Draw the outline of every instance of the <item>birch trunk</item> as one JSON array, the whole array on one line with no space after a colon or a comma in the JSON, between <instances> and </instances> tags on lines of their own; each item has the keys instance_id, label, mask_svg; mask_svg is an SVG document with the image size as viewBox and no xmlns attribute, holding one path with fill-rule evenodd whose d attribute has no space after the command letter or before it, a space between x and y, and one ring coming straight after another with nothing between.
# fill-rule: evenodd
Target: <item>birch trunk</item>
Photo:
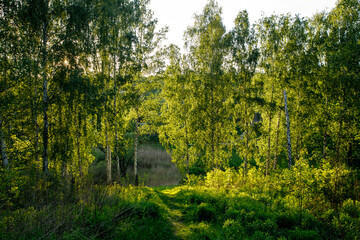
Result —
<instances>
[{"instance_id":1,"label":"birch trunk","mask_svg":"<svg viewBox=\"0 0 360 240\"><path fill-rule=\"evenodd\" d=\"M188 175L189 173L190 164L189 161L189 145L188 134L186 120L185 123L185 130L186 146L186 160L187 169L186 171Z\"/></svg>"},{"instance_id":2,"label":"birch trunk","mask_svg":"<svg viewBox=\"0 0 360 240\"><path fill-rule=\"evenodd\" d=\"M117 175L120 180L121 177L120 164L119 151L118 136L117 128L115 125L115 149L116 159L117 171Z\"/></svg>"},{"instance_id":3,"label":"birch trunk","mask_svg":"<svg viewBox=\"0 0 360 240\"><path fill-rule=\"evenodd\" d=\"M336 162L340 163L342 158L341 149L342 132L343 127L343 123L342 119L340 119L339 126L338 137L336 147Z\"/></svg>"},{"instance_id":4,"label":"birch trunk","mask_svg":"<svg viewBox=\"0 0 360 240\"><path fill-rule=\"evenodd\" d=\"M6 150L6 143L3 135L2 126L2 120L0 117L0 137L1 153L1 157L3 164L4 168L8 169L9 167L9 162Z\"/></svg>"},{"instance_id":5,"label":"birch trunk","mask_svg":"<svg viewBox=\"0 0 360 240\"><path fill-rule=\"evenodd\" d=\"M38 163L39 163L40 160L39 155L39 127L37 119L38 118L37 111L38 111L36 107L36 102L34 102L33 113L34 128L35 132L34 146L35 162ZM37 95L37 87L35 82L34 97L35 95L35 99Z\"/></svg>"},{"instance_id":6,"label":"birch trunk","mask_svg":"<svg viewBox=\"0 0 360 240\"><path fill-rule=\"evenodd\" d=\"M120 167L119 150L118 136L117 117L117 97L116 99L117 94L117 90L116 71L116 57L114 53L114 58L113 62L114 66L114 88L114 101L113 105L114 109L114 115L115 123L114 121L115 139L115 151L117 170L117 176L119 180L121 177Z\"/></svg>"},{"instance_id":7,"label":"birch trunk","mask_svg":"<svg viewBox=\"0 0 360 240\"><path fill-rule=\"evenodd\" d=\"M78 160L79 174L81 178L83 174L82 173L82 164L80 146L81 126L81 116L79 110L78 113L78 119L77 136L77 150Z\"/></svg>"},{"instance_id":8,"label":"birch trunk","mask_svg":"<svg viewBox=\"0 0 360 240\"><path fill-rule=\"evenodd\" d=\"M325 114L325 120L323 134L323 149L322 154L324 159L326 156L327 140L327 132L328 116L328 98L326 95L326 99Z\"/></svg>"},{"instance_id":9,"label":"birch trunk","mask_svg":"<svg viewBox=\"0 0 360 240\"><path fill-rule=\"evenodd\" d=\"M337 138L336 149L336 157L335 162L339 163L342 161L343 157L342 149L343 131L343 124L344 126L343 118L343 114L340 115L339 124L339 129ZM340 106L343 113L347 112L346 111L344 103L345 103L345 97L343 97L342 101L341 106ZM344 95L342 96L345 96L345 92Z\"/></svg>"},{"instance_id":10,"label":"birch trunk","mask_svg":"<svg viewBox=\"0 0 360 240\"><path fill-rule=\"evenodd\" d=\"M43 102L43 157L43 170L44 172L48 172L48 147L49 135L48 130L49 126L48 119L48 89L47 68L47 43L48 39L47 32L48 24L47 20L45 20L43 28L42 51L42 74Z\"/></svg>"},{"instance_id":11,"label":"birch trunk","mask_svg":"<svg viewBox=\"0 0 360 240\"><path fill-rule=\"evenodd\" d=\"M245 139L246 143L245 150L244 167L243 171L243 175L245 176L247 172L248 155L248 129L249 131L248 127L249 123L248 125L247 115L247 111L246 107L247 107L245 104L245 110L246 122Z\"/></svg>"},{"instance_id":12,"label":"birch trunk","mask_svg":"<svg viewBox=\"0 0 360 240\"><path fill-rule=\"evenodd\" d=\"M273 169L276 169L277 164L278 148L279 131L280 126L281 110L280 108L278 115L277 127L276 132L275 147L274 160L273 165Z\"/></svg>"},{"instance_id":13,"label":"birch trunk","mask_svg":"<svg viewBox=\"0 0 360 240\"><path fill-rule=\"evenodd\" d=\"M300 114L300 100L301 96L300 92L298 92L297 99L297 103L295 121L296 125L295 130L296 135L295 142L294 152L293 156L295 160L299 159L300 146L301 142L301 138L302 126L301 122L299 118Z\"/></svg>"},{"instance_id":14,"label":"birch trunk","mask_svg":"<svg viewBox=\"0 0 360 240\"><path fill-rule=\"evenodd\" d=\"M108 127L107 125L106 130L106 166L107 172L107 184L111 184L112 180L111 173L111 149L109 141L108 131ZM106 124L108 125L108 122Z\"/></svg>"},{"instance_id":15,"label":"birch trunk","mask_svg":"<svg viewBox=\"0 0 360 240\"><path fill-rule=\"evenodd\" d=\"M284 92L284 97L285 113L286 117L287 133L287 139L288 157L288 167L291 168L292 162L291 142L290 133L290 125L288 109L287 102L287 97L285 89Z\"/></svg>"},{"instance_id":16,"label":"birch trunk","mask_svg":"<svg viewBox=\"0 0 360 240\"><path fill-rule=\"evenodd\" d=\"M1 153L1 157L3 164L4 168L8 169L9 167L9 162L6 150L6 145L3 133L3 126L2 117L0 114L0 141ZM4 55L5 61L4 74L5 90L7 87L6 88L7 81L7 65L6 67L7 62L6 45L6 41L5 43L5 50Z\"/></svg>"},{"instance_id":17,"label":"birch trunk","mask_svg":"<svg viewBox=\"0 0 360 240\"><path fill-rule=\"evenodd\" d=\"M138 174L137 164L138 162L138 131L139 119L137 116L135 124L135 131L134 148L134 170L135 182L135 186L137 186L139 185Z\"/></svg>"},{"instance_id":18,"label":"birch trunk","mask_svg":"<svg viewBox=\"0 0 360 240\"><path fill-rule=\"evenodd\" d=\"M273 101L274 86L272 86L271 100L270 103L269 117L269 121L268 140L268 147L266 167L266 177L269 173L270 163L271 145L271 129L272 113L271 109Z\"/></svg>"}]
</instances>

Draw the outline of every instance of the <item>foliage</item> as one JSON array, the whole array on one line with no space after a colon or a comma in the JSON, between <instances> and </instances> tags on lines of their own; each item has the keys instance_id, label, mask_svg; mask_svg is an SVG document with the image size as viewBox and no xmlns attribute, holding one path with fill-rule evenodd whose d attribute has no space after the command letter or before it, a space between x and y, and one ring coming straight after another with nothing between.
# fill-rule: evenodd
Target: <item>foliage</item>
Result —
<instances>
[{"instance_id":1,"label":"foliage","mask_svg":"<svg viewBox=\"0 0 360 240\"><path fill-rule=\"evenodd\" d=\"M175 45L165 47L160 44L168 29L159 30L148 0L77 0L61 1L39 0L20 0L0 2L0 150L1 155L0 178L0 238L36 239L41 238L99 238L144 239L166 239L170 238L199 239L239 238L260 239L354 239L360 235L359 209L360 109L359 85L360 41L360 4L358 0L339 0L333 10L317 13L309 19L288 14L265 16L251 26L247 11L239 11L233 29L227 30L222 21L222 10L216 1L210 0L185 33L185 52ZM116 184L134 180L136 186L146 177L153 165L158 174L167 177L171 165L160 163L157 156L145 161L140 145L152 140L166 149L184 178L185 186L163 191L146 188L122 187ZM287 92L289 124L285 125L283 92ZM286 164L291 154L294 160L291 167ZM285 127L289 127L289 136L284 135ZM134 175L128 174L127 169L134 169Z\"/></svg>"},{"instance_id":2,"label":"foliage","mask_svg":"<svg viewBox=\"0 0 360 240\"><path fill-rule=\"evenodd\" d=\"M224 171L215 169L207 174L203 183L197 181L197 186L205 186L220 195L227 194L224 196L244 195L248 197L252 196L256 201L240 207L246 211L250 211L257 206L261 209L261 204L265 204L266 208L270 210L276 209L277 213L275 222L268 222L275 225L268 229L290 229L286 234L287 238L291 238L298 239L300 235L303 239L321 239L325 236L327 227L332 228L334 236L343 232L348 240L360 233L357 227L359 206L357 200L351 199L355 186L351 184L348 180L355 172L348 169L343 166L332 167L325 162L318 168L311 167L305 162L297 161L299 163L290 170L286 169L280 172L274 173L270 176L258 175L251 168L246 178L241 171L237 171L229 168ZM201 203L209 201L217 207L222 209L223 200L214 204L214 200L213 196L206 198L203 192L201 195L187 197L189 203L196 203L197 207L201 207ZM238 214L245 218L244 212L240 214L238 205L236 204L225 212L219 212L214 216L221 216L234 220L238 218ZM254 210L255 218L262 218L267 216L258 216L264 210ZM189 212L196 216L199 210L196 208ZM318 219L323 219L328 225L326 228ZM318 228L324 228L322 233L318 234ZM243 204L240 198L235 203ZM226 200L228 206L232 201ZM262 221L261 226L267 228ZM250 227L249 231L257 231Z\"/></svg>"}]
</instances>

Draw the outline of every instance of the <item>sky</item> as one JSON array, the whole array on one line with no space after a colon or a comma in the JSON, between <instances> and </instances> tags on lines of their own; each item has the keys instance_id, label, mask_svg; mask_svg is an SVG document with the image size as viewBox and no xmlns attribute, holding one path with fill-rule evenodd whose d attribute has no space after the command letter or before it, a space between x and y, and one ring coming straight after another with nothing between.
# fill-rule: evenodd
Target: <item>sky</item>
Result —
<instances>
[{"instance_id":1,"label":"sky","mask_svg":"<svg viewBox=\"0 0 360 240\"><path fill-rule=\"evenodd\" d=\"M292 15L299 14L303 17L310 17L315 13L325 10L329 11L336 6L336 0L217 0L218 4L222 7L222 17L227 30L232 29L234 25L233 22L235 19L238 12L246 9L248 11L250 23L254 23L262 17L262 14L269 16L272 14L280 14L291 13ZM193 25L194 19L194 14L200 14L207 2L207 0L151 0L150 7L154 13L154 17L158 19L158 27L169 26L169 31L167 34L167 40L163 43L168 44L172 43L178 45L181 49L184 43L183 39L183 35L188 26Z\"/></svg>"}]
</instances>

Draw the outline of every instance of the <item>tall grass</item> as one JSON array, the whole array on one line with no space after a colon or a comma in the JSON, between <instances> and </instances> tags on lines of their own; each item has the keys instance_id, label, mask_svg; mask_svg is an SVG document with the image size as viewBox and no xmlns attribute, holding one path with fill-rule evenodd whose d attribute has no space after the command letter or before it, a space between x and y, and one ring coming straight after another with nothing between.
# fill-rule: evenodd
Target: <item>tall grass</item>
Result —
<instances>
[{"instance_id":1,"label":"tall grass","mask_svg":"<svg viewBox=\"0 0 360 240\"><path fill-rule=\"evenodd\" d=\"M152 187L157 186L168 186L177 185L182 181L182 177L174 163L172 162L171 157L159 144L149 144L143 145L139 148L138 158L138 169L140 180L140 182L146 186ZM129 168L128 172L129 179L130 181L134 178L133 173L133 168Z\"/></svg>"},{"instance_id":2,"label":"tall grass","mask_svg":"<svg viewBox=\"0 0 360 240\"><path fill-rule=\"evenodd\" d=\"M144 187L140 188L124 187L118 185L104 186L82 184L75 187L72 200L59 201L60 199L54 199L45 205L33 202L31 206L15 209L17 210L6 210L0 211L0 239L133 239L174 239L171 223L165 216L157 203L158 199L151 189ZM47 189L47 191L55 191L59 197L60 193L52 189Z\"/></svg>"}]
</instances>

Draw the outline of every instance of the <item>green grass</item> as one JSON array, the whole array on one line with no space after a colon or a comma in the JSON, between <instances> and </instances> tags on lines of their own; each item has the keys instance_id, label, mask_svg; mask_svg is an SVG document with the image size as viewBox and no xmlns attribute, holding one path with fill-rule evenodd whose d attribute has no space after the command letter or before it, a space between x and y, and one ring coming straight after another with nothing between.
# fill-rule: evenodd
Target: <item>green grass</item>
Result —
<instances>
[{"instance_id":1,"label":"green grass","mask_svg":"<svg viewBox=\"0 0 360 240\"><path fill-rule=\"evenodd\" d=\"M29 207L12 211L3 211L0 215L0 239L7 239L339 239L356 239L358 232L343 232L332 221L328 222L317 218L308 211L303 211L300 219L298 211L271 199L239 191L223 191L215 188L182 186L149 188L145 187L123 187L115 185L107 188L99 187L95 188L83 195L75 202L64 205L55 204L40 208ZM359 223L360 208L347 203L342 214L342 223L354 224Z\"/></svg>"},{"instance_id":2,"label":"green grass","mask_svg":"<svg viewBox=\"0 0 360 240\"><path fill-rule=\"evenodd\" d=\"M226 171L214 170L204 178L192 176L185 181L190 185L178 186L137 187L116 185L108 186L96 186L85 182L77 183L71 188L61 188L55 183L41 181L41 186L49 186L29 191L33 194L33 200L27 203L23 201L16 202L16 195L9 199L8 208L0 208L0 239L140 239L243 239L360 239L360 202L350 199L344 200L339 208L331 208L329 203L332 199L321 193L327 189L331 189L332 183L323 180L328 176L325 171L303 177L301 183L293 172L287 171L282 175L274 175L269 179L254 171L250 171L245 179L240 172L228 169ZM323 186L314 193L314 187L305 189L312 182L318 184L323 182ZM18 190L14 192L22 195L23 191Z\"/></svg>"}]
</instances>

